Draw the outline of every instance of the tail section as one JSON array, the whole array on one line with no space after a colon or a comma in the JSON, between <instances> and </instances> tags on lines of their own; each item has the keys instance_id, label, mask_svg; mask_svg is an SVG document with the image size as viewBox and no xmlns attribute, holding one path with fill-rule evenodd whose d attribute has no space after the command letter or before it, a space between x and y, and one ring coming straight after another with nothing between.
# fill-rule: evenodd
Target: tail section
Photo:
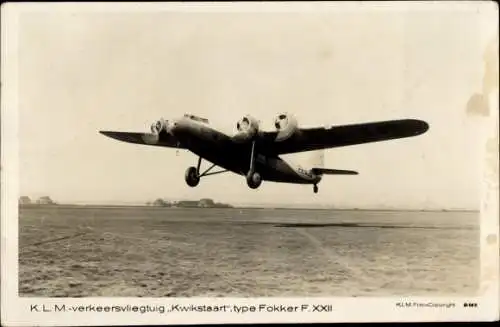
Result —
<instances>
[{"instance_id":1,"label":"tail section","mask_svg":"<svg viewBox=\"0 0 500 327\"><path fill-rule=\"evenodd\" d=\"M312 168L311 170L314 174L321 175L358 175L358 172L350 170L329 169L324 168Z\"/></svg>"},{"instance_id":2,"label":"tail section","mask_svg":"<svg viewBox=\"0 0 500 327\"><path fill-rule=\"evenodd\" d=\"M324 156L325 150L319 150L317 151L313 151L310 160L310 167L312 167L311 172L317 175L357 175L359 172L348 170L330 169L324 168Z\"/></svg>"},{"instance_id":3,"label":"tail section","mask_svg":"<svg viewBox=\"0 0 500 327\"><path fill-rule=\"evenodd\" d=\"M311 167L324 168L324 150L319 150L315 151L311 151L311 155L309 158L308 166Z\"/></svg>"}]
</instances>

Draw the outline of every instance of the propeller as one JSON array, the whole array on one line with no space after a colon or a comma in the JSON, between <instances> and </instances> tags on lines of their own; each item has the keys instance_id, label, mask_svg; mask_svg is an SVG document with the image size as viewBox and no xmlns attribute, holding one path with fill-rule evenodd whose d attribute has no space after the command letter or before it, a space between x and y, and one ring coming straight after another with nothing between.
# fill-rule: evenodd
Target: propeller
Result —
<instances>
[{"instance_id":1,"label":"propeller","mask_svg":"<svg viewBox=\"0 0 500 327\"><path fill-rule=\"evenodd\" d=\"M282 114L278 116L275 121L275 125L276 129L281 130L288 122L288 116L284 114Z\"/></svg>"},{"instance_id":2,"label":"propeller","mask_svg":"<svg viewBox=\"0 0 500 327\"><path fill-rule=\"evenodd\" d=\"M160 134L165 133L172 135L173 135L172 130L173 127L175 127L175 122L169 121L162 118L160 118L160 119L153 123L152 124L150 128L151 132L143 134L143 139L146 143L151 144L157 144L160 138Z\"/></svg>"},{"instance_id":3,"label":"propeller","mask_svg":"<svg viewBox=\"0 0 500 327\"><path fill-rule=\"evenodd\" d=\"M152 133L144 133L142 137L144 141L145 142L149 144L157 144L159 140L160 134L163 130L168 131L167 127L168 125L168 121L167 121L162 118L160 118L160 119L152 124L150 128L151 132Z\"/></svg>"},{"instance_id":4,"label":"propeller","mask_svg":"<svg viewBox=\"0 0 500 327\"><path fill-rule=\"evenodd\" d=\"M167 131L167 127L168 121L167 121L162 118L160 118L160 119L151 125L151 132L154 134L160 134L163 130Z\"/></svg>"}]
</instances>

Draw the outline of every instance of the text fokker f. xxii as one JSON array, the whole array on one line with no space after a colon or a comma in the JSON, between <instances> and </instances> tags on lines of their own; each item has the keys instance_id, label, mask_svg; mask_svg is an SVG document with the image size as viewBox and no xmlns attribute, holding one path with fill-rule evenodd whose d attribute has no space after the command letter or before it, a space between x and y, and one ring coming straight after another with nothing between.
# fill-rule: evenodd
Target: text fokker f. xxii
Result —
<instances>
[{"instance_id":1,"label":"text fokker f. xxii","mask_svg":"<svg viewBox=\"0 0 500 327\"><path fill-rule=\"evenodd\" d=\"M189 167L185 174L185 182L192 187L197 186L201 177L229 171L246 177L247 186L255 190L264 181L301 184L312 184L314 193L318 193L318 184L324 175L357 175L357 171L324 168L320 162L317 166L305 168L293 165L280 157L280 155L360 144L415 136L425 133L429 127L425 121L414 119L406 119L312 128L300 128L294 116L284 113L275 118L273 131L261 130L259 121L249 115L245 116L237 122L236 131L232 136L210 127L208 119L189 114L174 120L161 119L152 124L150 133L110 131L99 131L104 135L124 142L189 150L199 157L197 166ZM202 173L200 170L202 158L213 164ZM216 166L222 167L222 171L210 172Z\"/></svg>"}]
</instances>

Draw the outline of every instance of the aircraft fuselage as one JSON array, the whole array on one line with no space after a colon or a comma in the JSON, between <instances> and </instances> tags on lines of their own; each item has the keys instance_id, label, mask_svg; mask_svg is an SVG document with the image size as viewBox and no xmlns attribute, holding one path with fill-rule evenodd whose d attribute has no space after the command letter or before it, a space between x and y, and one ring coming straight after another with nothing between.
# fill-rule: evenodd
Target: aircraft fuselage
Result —
<instances>
[{"instance_id":1,"label":"aircraft fuselage","mask_svg":"<svg viewBox=\"0 0 500 327\"><path fill-rule=\"evenodd\" d=\"M171 131L183 146L198 156L234 173L242 175L247 175L250 166L251 148L251 142L235 145L230 136L216 130L205 124L187 119L187 117L174 121ZM255 168L261 175L263 180L278 182L282 182L304 184L316 184L321 180L321 176L316 175L304 169L295 169L288 163L279 157L266 155L260 153L257 145L256 154Z\"/></svg>"}]
</instances>

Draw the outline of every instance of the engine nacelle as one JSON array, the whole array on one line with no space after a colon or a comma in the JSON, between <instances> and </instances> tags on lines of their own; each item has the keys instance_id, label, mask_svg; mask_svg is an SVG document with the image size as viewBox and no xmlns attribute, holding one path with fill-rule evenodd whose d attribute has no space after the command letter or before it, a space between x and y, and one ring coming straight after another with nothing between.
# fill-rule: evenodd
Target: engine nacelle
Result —
<instances>
[{"instance_id":1,"label":"engine nacelle","mask_svg":"<svg viewBox=\"0 0 500 327\"><path fill-rule=\"evenodd\" d=\"M171 134L172 134L172 125L176 125L174 124L170 121L162 118L157 121L151 125L151 133L157 135L162 134L160 133L165 132Z\"/></svg>"},{"instance_id":2,"label":"engine nacelle","mask_svg":"<svg viewBox=\"0 0 500 327\"><path fill-rule=\"evenodd\" d=\"M236 126L237 132L235 136L234 135L235 140L242 142L250 141L256 136L259 131L259 122L254 118L248 115L238 121Z\"/></svg>"},{"instance_id":3,"label":"engine nacelle","mask_svg":"<svg viewBox=\"0 0 500 327\"><path fill-rule=\"evenodd\" d=\"M274 126L278 132L275 141L282 141L287 139L291 137L298 132L299 128L298 127L298 123L296 118L290 114L282 113L277 116L274 121Z\"/></svg>"}]
</instances>

